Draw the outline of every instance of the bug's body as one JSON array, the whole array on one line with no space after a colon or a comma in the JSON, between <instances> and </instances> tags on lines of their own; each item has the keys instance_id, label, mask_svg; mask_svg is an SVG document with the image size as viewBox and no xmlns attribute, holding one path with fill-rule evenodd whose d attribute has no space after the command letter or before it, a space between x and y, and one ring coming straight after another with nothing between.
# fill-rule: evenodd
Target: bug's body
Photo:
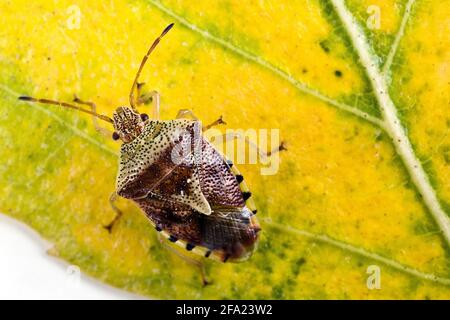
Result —
<instances>
[{"instance_id":1,"label":"bug's body","mask_svg":"<svg viewBox=\"0 0 450 320\"><path fill-rule=\"evenodd\" d=\"M247 259L254 250L260 228L254 215L255 211L252 203L246 206L246 199L250 194L244 185L242 175L237 177L227 160L202 136L200 122L182 119L166 121L150 120L144 122L140 134L132 140L122 144L116 194L135 201L154 225L157 231L164 233L169 240L193 252L222 261L238 261ZM241 191L240 182L244 187Z\"/></svg>"},{"instance_id":2,"label":"bug's body","mask_svg":"<svg viewBox=\"0 0 450 320\"><path fill-rule=\"evenodd\" d=\"M113 203L117 195L133 200L144 212L158 232L162 233L166 238L190 251L221 261L241 261L247 259L255 249L260 229L255 215L256 209L251 198L251 194L237 169L208 142L204 139L199 121L182 119L185 112L196 118L189 110L180 110L177 120L160 121L158 113L159 109L159 94L154 90L149 97L155 104L154 119L149 119L148 115L138 112L137 105L149 100L139 93L143 83L138 83L139 76L149 56L166 33L173 27L173 23L165 28L159 37L155 40L142 60L129 94L130 106L118 107L111 118L97 113L95 104L74 98L76 104L46 99L39 99L22 95L19 100L56 105L92 115L96 129L102 133L110 131L97 125L97 118L113 125L115 130L112 134L113 139L122 141L119 170L115 191L110 200L112 208L117 214L113 221L104 227L110 232L122 213ZM205 127L206 130L214 125L224 123L222 118ZM201 266L203 283L208 283ZM286 150L282 143L276 151ZM91 109L85 109L80 105L87 105Z\"/></svg>"}]
</instances>

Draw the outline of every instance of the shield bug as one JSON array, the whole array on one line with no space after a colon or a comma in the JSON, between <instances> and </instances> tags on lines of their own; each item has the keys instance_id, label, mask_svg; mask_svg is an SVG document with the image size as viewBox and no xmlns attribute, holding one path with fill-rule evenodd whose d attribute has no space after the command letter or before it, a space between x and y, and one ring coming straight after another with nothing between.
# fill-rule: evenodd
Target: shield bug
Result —
<instances>
[{"instance_id":1,"label":"shield bug","mask_svg":"<svg viewBox=\"0 0 450 320\"><path fill-rule=\"evenodd\" d=\"M221 117L210 125L204 127L190 110L180 110L175 120L159 120L159 94L155 91L148 94L141 94L142 84L138 82L139 76L150 55L162 38L174 25L170 24L152 44L140 65L132 85L129 97L130 106L117 107L111 118L97 113L95 104L75 98L75 104L45 99L38 99L26 96L19 97L20 100L56 105L77 110L92 115L97 130L105 134L108 130L99 126L96 119L110 123L115 128L111 138L122 142L120 151L119 168L116 183L116 191L112 194L110 202L117 215L105 228L111 233L122 212L113 204L117 196L132 200L139 206L159 233L169 241L201 256L224 262L228 261L235 262L248 259L256 247L260 227L255 216L257 211L243 177L234 165L215 149L201 134L212 126L225 123ZM137 106L151 100L154 105L154 116L150 119L148 115L137 111ZM90 110L81 106L89 106ZM281 144L279 150L285 147Z\"/></svg>"}]
</instances>

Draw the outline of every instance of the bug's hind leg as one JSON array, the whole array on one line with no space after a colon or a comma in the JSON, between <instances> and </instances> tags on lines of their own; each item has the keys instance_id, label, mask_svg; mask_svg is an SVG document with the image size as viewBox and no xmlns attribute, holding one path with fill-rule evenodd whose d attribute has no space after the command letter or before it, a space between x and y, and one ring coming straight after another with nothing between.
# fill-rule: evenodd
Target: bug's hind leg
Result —
<instances>
[{"instance_id":1,"label":"bug's hind leg","mask_svg":"<svg viewBox=\"0 0 450 320\"><path fill-rule=\"evenodd\" d=\"M112 135L112 131L103 127L99 125L98 120L95 116L92 116L92 120L95 128L97 132L98 132L106 137L111 137ZM75 95L73 101L74 102L78 104L85 105L89 106L94 113L97 113L96 108L96 104L92 102L88 101L84 101L80 99Z\"/></svg>"},{"instance_id":2,"label":"bug's hind leg","mask_svg":"<svg viewBox=\"0 0 450 320\"><path fill-rule=\"evenodd\" d=\"M227 124L223 119L222 114L218 119L209 124L210 125L203 126L202 130L205 131L206 131L215 126L223 124L225 125Z\"/></svg>"},{"instance_id":3,"label":"bug's hind leg","mask_svg":"<svg viewBox=\"0 0 450 320\"><path fill-rule=\"evenodd\" d=\"M230 133L228 133L221 135L212 137L213 140L220 140L225 142L227 141L231 141L235 139L238 139L243 141L252 148L264 159L265 159L278 152L287 150L286 143L283 141L276 147L274 149L267 151L268 152L262 150L246 136L244 138L241 134L234 132Z\"/></svg>"},{"instance_id":4,"label":"bug's hind leg","mask_svg":"<svg viewBox=\"0 0 450 320\"><path fill-rule=\"evenodd\" d=\"M142 87L143 87L145 83L138 83L137 86L137 98L138 96L136 103L137 106L143 105L147 105L152 102L153 102L152 120L153 119L157 120L159 119L160 107L160 95L158 91L153 90L149 92L143 93L142 92Z\"/></svg>"},{"instance_id":5,"label":"bug's hind leg","mask_svg":"<svg viewBox=\"0 0 450 320\"><path fill-rule=\"evenodd\" d=\"M177 114L176 119L188 118L198 121L199 119L193 112L192 110L186 109L180 109ZM222 116L219 117L219 118L208 125L202 127L202 131L205 131L217 125L224 124L226 124L226 122L224 121Z\"/></svg>"},{"instance_id":6,"label":"bug's hind leg","mask_svg":"<svg viewBox=\"0 0 450 320\"><path fill-rule=\"evenodd\" d=\"M117 193L115 192L113 192L110 197L109 200L110 204L116 215L112 221L108 224L103 227L107 230L108 230L109 233L111 233L114 226L123 214L123 213L115 204L115 203L117 199Z\"/></svg>"},{"instance_id":7,"label":"bug's hind leg","mask_svg":"<svg viewBox=\"0 0 450 320\"><path fill-rule=\"evenodd\" d=\"M188 263L198 268L201 274L202 283L204 287L213 283L208 278L206 274L205 266L203 262L190 257L177 250L169 245L160 233L157 234L157 235L160 242L162 246L176 255Z\"/></svg>"}]
</instances>

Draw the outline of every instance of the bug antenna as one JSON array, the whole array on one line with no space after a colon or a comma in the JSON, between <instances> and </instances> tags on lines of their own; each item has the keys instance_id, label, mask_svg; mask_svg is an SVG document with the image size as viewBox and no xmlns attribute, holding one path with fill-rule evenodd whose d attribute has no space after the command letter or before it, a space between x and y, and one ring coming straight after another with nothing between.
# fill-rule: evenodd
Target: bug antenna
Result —
<instances>
[{"instance_id":1,"label":"bug antenna","mask_svg":"<svg viewBox=\"0 0 450 320\"><path fill-rule=\"evenodd\" d=\"M138 80L139 77L142 71L145 64L153 50L154 50L159 43L161 39L164 35L168 33L168 32L174 25L174 23L171 23L165 28L159 37L155 39L145 56L143 58L140 65L135 77L134 81L132 85L129 97L130 105L134 111L135 109L136 111L134 93L137 86Z\"/></svg>"},{"instance_id":2,"label":"bug antenna","mask_svg":"<svg viewBox=\"0 0 450 320\"><path fill-rule=\"evenodd\" d=\"M92 111L84 109L78 106L63 102L53 100L45 99L39 99L27 96L21 96L17 99L24 101L56 105L72 109L87 113L107 122L112 123L113 123L113 120L109 117L104 115L98 114Z\"/></svg>"}]
</instances>

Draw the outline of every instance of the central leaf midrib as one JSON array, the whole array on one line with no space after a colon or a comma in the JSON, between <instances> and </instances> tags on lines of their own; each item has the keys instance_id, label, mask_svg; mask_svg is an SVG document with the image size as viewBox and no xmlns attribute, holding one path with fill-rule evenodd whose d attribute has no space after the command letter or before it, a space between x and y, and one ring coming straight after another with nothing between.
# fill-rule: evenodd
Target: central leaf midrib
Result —
<instances>
[{"instance_id":1,"label":"central leaf midrib","mask_svg":"<svg viewBox=\"0 0 450 320\"><path fill-rule=\"evenodd\" d=\"M379 108L382 113L386 131L391 138L397 153L402 160L411 179L414 183L419 193L422 197L422 201L432 216L439 227L448 246L450 246L450 220L446 213L441 206L435 190L431 184L430 180L416 154L408 137L406 129L398 116L397 108L390 95L385 75L379 68L377 62L373 54L374 50L369 44L366 36L357 22L355 18L347 8L343 0L330 0L342 26L351 40L354 49L358 54L360 62L367 74L378 102ZM399 32L403 32L403 28L405 23L404 18ZM399 43L400 40L398 36L394 45ZM396 47L391 51L395 54ZM409 15L409 9L404 13ZM413 2L410 2L411 7Z\"/></svg>"}]
</instances>

